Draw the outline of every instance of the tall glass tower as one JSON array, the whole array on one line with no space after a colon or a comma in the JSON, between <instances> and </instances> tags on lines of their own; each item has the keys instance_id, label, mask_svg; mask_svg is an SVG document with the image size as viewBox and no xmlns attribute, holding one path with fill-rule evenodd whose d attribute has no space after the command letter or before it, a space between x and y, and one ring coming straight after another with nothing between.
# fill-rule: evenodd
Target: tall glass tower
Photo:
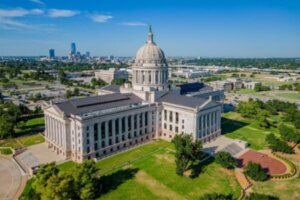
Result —
<instances>
[{"instance_id":1,"label":"tall glass tower","mask_svg":"<svg viewBox=\"0 0 300 200\"><path fill-rule=\"evenodd\" d=\"M70 47L71 51L71 54L76 54L76 44L73 42L72 42Z\"/></svg>"}]
</instances>

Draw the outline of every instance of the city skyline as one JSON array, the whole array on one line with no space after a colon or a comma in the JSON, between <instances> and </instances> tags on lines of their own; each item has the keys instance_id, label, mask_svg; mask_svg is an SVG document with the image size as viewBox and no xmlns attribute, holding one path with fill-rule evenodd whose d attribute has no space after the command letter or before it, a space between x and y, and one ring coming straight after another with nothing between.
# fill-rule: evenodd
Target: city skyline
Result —
<instances>
[{"instance_id":1,"label":"city skyline","mask_svg":"<svg viewBox=\"0 0 300 200\"><path fill-rule=\"evenodd\" d=\"M75 42L81 52L89 51L94 56L114 55L119 56L134 56L137 49L142 43L139 41L146 41L145 34L148 29L147 24L153 25L153 32L158 35L155 39L169 56L197 57L299 57L300 36L300 3L293 1L223 1L176 1L172 2L166 1L127 1L125 5L122 1L104 1L100 4L96 1L86 2L79 0L71 3L45 0L29 0L13 1L3 0L0 4L0 56L32 56L47 55L50 48L55 50L56 56L67 56L70 48L70 43Z\"/></svg>"}]
</instances>

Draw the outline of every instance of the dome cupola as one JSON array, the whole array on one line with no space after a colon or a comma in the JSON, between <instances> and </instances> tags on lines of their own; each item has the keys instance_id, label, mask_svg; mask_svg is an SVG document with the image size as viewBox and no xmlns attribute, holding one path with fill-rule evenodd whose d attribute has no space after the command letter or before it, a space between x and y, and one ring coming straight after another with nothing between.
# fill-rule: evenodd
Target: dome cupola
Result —
<instances>
[{"instance_id":1,"label":"dome cupola","mask_svg":"<svg viewBox=\"0 0 300 200\"><path fill-rule=\"evenodd\" d=\"M153 35L152 30L150 25L149 27L148 38L146 43L137 51L134 65L132 66L133 72L133 76L132 80L133 88L137 90L148 91L163 91L167 89L168 83L168 66L165 57L164 52L156 44L153 39Z\"/></svg>"}]
</instances>

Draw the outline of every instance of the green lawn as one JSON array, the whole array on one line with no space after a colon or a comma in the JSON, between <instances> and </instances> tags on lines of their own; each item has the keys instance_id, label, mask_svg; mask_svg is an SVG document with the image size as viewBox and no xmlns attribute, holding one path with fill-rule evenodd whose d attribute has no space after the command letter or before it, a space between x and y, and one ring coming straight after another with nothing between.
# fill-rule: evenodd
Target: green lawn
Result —
<instances>
[{"instance_id":1,"label":"green lawn","mask_svg":"<svg viewBox=\"0 0 300 200\"><path fill-rule=\"evenodd\" d=\"M254 191L254 192L266 194L276 196L280 198L278 199L287 200L285 199L292 200L299 200L300 198L300 177L291 180L279 181L255 182L252 187Z\"/></svg>"},{"instance_id":2,"label":"green lawn","mask_svg":"<svg viewBox=\"0 0 300 200\"><path fill-rule=\"evenodd\" d=\"M20 137L14 138L9 138L2 140L0 140L0 147L9 147L16 148L26 146L30 146L35 144L42 143L46 140L44 138L41 134L37 134L39 132L44 128L44 117L42 116L43 117L38 117L30 119L25 121L25 127L20 130L21 129L16 129L15 131L17 136L23 135L25 135ZM26 135L28 134L32 134L30 135ZM36 133L34 134L31 133Z\"/></svg>"},{"instance_id":3,"label":"green lawn","mask_svg":"<svg viewBox=\"0 0 300 200\"><path fill-rule=\"evenodd\" d=\"M271 133L278 134L278 132L276 128L272 127L268 129L264 129L259 127L255 120L245 119L241 117L239 113L233 112L228 112L223 115L222 122L222 133L227 137L234 139L240 139L248 142L251 148L255 149L256 150L266 149L267 148L267 144L265 141L266 136ZM274 119L278 120L281 118L275 117L273 117Z\"/></svg>"},{"instance_id":4,"label":"green lawn","mask_svg":"<svg viewBox=\"0 0 300 200\"><path fill-rule=\"evenodd\" d=\"M142 146L114 156L105 159L97 163L101 172L114 168L112 171L103 176L103 190L101 199L125 199L197 199L204 194L214 192L225 194L231 194L236 198L240 196L241 189L232 172L225 173L224 168L213 162L209 162L203 166L199 175L194 178L177 176L175 172L175 167L173 147L171 143L163 141L160 141ZM66 162L58 167L63 170L69 170L76 165L74 162Z\"/></svg>"},{"instance_id":5,"label":"green lawn","mask_svg":"<svg viewBox=\"0 0 300 200\"><path fill-rule=\"evenodd\" d=\"M273 96L281 98L285 98L295 100L300 100L300 93L296 92L298 93L294 92L296 93L278 93L273 95Z\"/></svg>"},{"instance_id":6,"label":"green lawn","mask_svg":"<svg viewBox=\"0 0 300 200\"><path fill-rule=\"evenodd\" d=\"M23 134L32 133L40 130L44 128L45 124L44 120L44 116L40 116L42 117L38 117L30 119L26 121L25 122L25 127L21 129L16 129L16 134Z\"/></svg>"},{"instance_id":7,"label":"green lawn","mask_svg":"<svg viewBox=\"0 0 300 200\"><path fill-rule=\"evenodd\" d=\"M9 148L1 148L0 151L1 154L5 155L9 155L13 153L11 149Z\"/></svg>"},{"instance_id":8,"label":"green lawn","mask_svg":"<svg viewBox=\"0 0 300 200\"><path fill-rule=\"evenodd\" d=\"M35 144L42 143L45 141L44 137L40 134L33 134L35 135L30 135L17 138L11 138L3 140L0 141L0 147L8 147L17 148L26 146L30 146Z\"/></svg>"}]
</instances>

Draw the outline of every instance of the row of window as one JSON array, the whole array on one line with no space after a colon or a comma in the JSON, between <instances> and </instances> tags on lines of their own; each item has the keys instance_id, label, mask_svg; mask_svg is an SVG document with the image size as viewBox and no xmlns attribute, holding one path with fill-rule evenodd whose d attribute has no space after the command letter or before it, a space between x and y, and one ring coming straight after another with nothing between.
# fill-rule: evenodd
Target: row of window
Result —
<instances>
[{"instance_id":1,"label":"row of window","mask_svg":"<svg viewBox=\"0 0 300 200\"><path fill-rule=\"evenodd\" d=\"M169 121L169 122L173 122L173 116L174 118L173 113L174 113L173 111L169 111L169 115L168 114L168 111L166 110L164 110L164 120L167 121L168 121L168 116L169 116ZM174 121L177 125L179 122L179 113L177 112L175 112L175 121ZM182 120L182 123L184 123L184 120Z\"/></svg>"}]
</instances>

